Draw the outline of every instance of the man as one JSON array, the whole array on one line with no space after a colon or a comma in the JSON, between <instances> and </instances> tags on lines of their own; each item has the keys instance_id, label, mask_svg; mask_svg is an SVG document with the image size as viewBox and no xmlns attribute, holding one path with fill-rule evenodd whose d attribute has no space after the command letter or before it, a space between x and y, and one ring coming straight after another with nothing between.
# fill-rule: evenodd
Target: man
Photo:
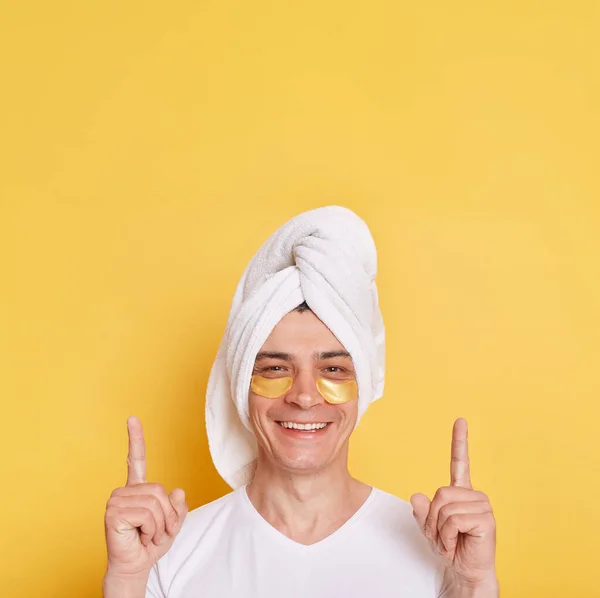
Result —
<instances>
[{"instance_id":1,"label":"man","mask_svg":"<svg viewBox=\"0 0 600 598\"><path fill-rule=\"evenodd\" d=\"M450 485L439 489L431 502L424 494L412 495L411 504L353 478L347 468L349 438L366 406L381 394L382 329L374 289L373 247L362 223L351 211L331 206L303 214L284 225L255 256L236 291L228 328L211 374L207 398L207 422L210 448L216 467L235 491L188 514L183 491L177 488L169 496L161 485L146 483L144 439L138 419L128 419L129 447L127 486L115 490L108 501L105 521L108 561L104 584L104 598L178 598L314 596L320 598L335 596L381 598L497 598L498 586L495 569L495 521L488 498L470 486L466 420L457 419L452 432ZM365 253L370 257L361 263L368 276L352 271ZM336 257L336 247L347 242L343 253L349 264ZM366 295L344 286L359 280ZM298 301L297 289L305 299L290 310L288 301ZM331 311L336 295L346 299ZM347 324L336 318L341 312Z\"/></svg>"}]
</instances>

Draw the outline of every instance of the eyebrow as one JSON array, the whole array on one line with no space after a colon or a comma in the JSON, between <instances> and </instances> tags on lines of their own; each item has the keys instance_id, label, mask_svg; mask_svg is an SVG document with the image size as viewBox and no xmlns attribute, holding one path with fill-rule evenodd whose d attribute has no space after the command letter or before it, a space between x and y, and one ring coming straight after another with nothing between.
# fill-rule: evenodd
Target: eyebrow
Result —
<instances>
[{"instance_id":1,"label":"eyebrow","mask_svg":"<svg viewBox=\"0 0 600 598\"><path fill-rule=\"evenodd\" d=\"M284 352L259 352L254 360L257 362L266 359L279 359L285 361L293 361L296 359L292 354ZM313 359L318 360L323 360L335 358L346 358L351 359L350 354L346 351L329 351L327 352L313 353Z\"/></svg>"},{"instance_id":2,"label":"eyebrow","mask_svg":"<svg viewBox=\"0 0 600 598\"><path fill-rule=\"evenodd\" d=\"M254 360L257 362L261 360L268 359L279 359L285 361L293 361L293 357L291 354L283 352L259 352Z\"/></svg>"},{"instance_id":3,"label":"eyebrow","mask_svg":"<svg viewBox=\"0 0 600 598\"><path fill-rule=\"evenodd\" d=\"M332 358L346 358L351 359L350 354L346 351L332 351L326 352L316 353L313 355L315 359L320 360L324 360Z\"/></svg>"}]
</instances>

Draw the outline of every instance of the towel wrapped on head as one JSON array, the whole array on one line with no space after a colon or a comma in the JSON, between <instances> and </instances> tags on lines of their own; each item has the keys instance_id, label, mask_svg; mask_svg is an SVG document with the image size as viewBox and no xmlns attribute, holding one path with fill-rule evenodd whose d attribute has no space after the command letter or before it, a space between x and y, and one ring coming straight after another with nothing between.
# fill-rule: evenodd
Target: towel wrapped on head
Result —
<instances>
[{"instance_id":1,"label":"towel wrapped on head","mask_svg":"<svg viewBox=\"0 0 600 598\"><path fill-rule=\"evenodd\" d=\"M250 424L248 403L250 383L256 355L278 322L288 313L305 301L318 318L331 330L353 359L358 387L358 421L370 403L382 397L384 384L385 334L376 285L377 258L375 245L367 224L351 210L338 206L327 206L302 213L288 221L272 234L252 258L236 288L225 332L209 377L206 400L206 423L210 452L217 471L233 489L250 482L256 465L257 443Z\"/></svg>"}]
</instances>

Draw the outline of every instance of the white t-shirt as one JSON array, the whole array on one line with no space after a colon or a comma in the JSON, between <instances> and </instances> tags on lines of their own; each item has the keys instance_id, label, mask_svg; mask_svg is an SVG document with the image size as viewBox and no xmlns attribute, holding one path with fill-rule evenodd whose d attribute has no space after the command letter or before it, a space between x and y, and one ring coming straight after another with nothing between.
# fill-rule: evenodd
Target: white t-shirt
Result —
<instances>
[{"instance_id":1,"label":"white t-shirt","mask_svg":"<svg viewBox=\"0 0 600 598\"><path fill-rule=\"evenodd\" d=\"M353 516L331 535L311 545L303 545L288 538L262 518L249 499L244 486L223 497L190 512L169 552L160 559L151 571L145 598L331 598L437 598L446 594L442 586L444 563L441 557L434 554L414 519L410 503L374 487L365 502Z\"/></svg>"}]
</instances>

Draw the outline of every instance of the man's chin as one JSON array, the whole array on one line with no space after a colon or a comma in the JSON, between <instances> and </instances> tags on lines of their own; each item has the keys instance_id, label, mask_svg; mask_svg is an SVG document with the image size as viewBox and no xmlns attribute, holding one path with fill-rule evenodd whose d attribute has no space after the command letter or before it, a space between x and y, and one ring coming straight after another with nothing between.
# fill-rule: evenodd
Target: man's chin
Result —
<instances>
[{"instance_id":1,"label":"man's chin","mask_svg":"<svg viewBox=\"0 0 600 598\"><path fill-rule=\"evenodd\" d=\"M270 458L278 468L299 474L317 473L328 467L336 458L339 446L338 425L334 423L328 425L325 429L313 431L289 429L284 428L276 423L269 427L269 442L268 440Z\"/></svg>"},{"instance_id":2,"label":"man's chin","mask_svg":"<svg viewBox=\"0 0 600 598\"><path fill-rule=\"evenodd\" d=\"M323 469L329 463L333 460L335 456L331 447L323 443L319 447L315 444L309 447L301 446L292 441L279 443L272 445L273 451L272 455L278 467L289 471L309 473L314 470L315 472Z\"/></svg>"},{"instance_id":3,"label":"man's chin","mask_svg":"<svg viewBox=\"0 0 600 598\"><path fill-rule=\"evenodd\" d=\"M326 459L308 459L306 455L299 456L289 455L278 455L277 462L279 467L289 473L297 475L309 475L318 473L325 469L330 460Z\"/></svg>"}]
</instances>

